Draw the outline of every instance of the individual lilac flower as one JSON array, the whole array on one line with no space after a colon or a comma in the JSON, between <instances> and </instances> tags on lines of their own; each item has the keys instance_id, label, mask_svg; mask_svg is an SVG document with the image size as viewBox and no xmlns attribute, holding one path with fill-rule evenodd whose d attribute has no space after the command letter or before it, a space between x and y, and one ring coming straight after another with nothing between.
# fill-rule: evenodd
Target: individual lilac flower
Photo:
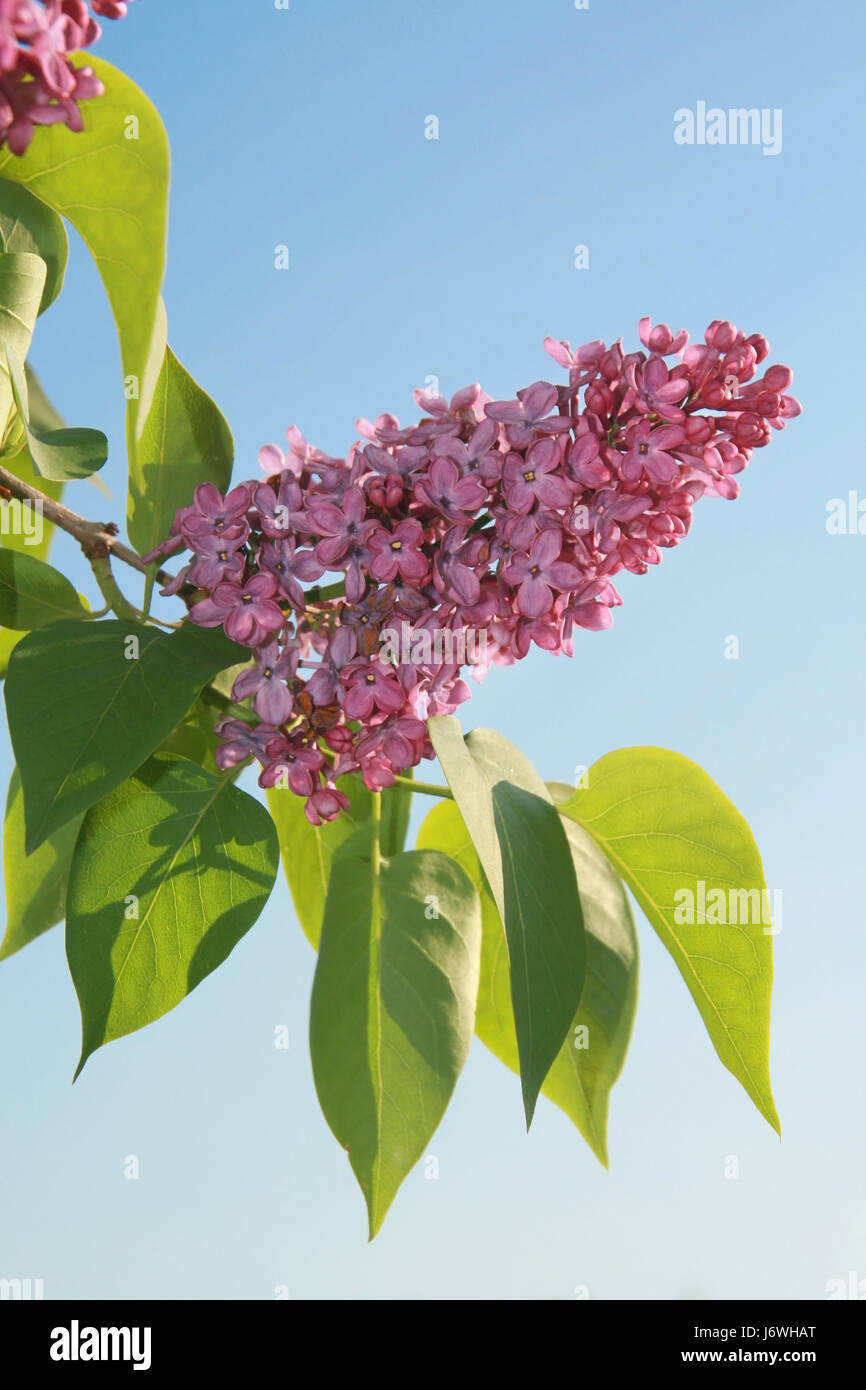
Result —
<instances>
[{"instance_id":1,"label":"individual lilac flower","mask_svg":"<svg viewBox=\"0 0 866 1390\"><path fill-rule=\"evenodd\" d=\"M245 542L249 534L249 525L246 519L246 512L250 505L250 488L245 485L237 486L224 498L213 483L208 482L195 487L192 506L187 509L181 525L182 533L190 548L195 550L200 537L217 534L234 549Z\"/></svg>"},{"instance_id":2,"label":"individual lilac flower","mask_svg":"<svg viewBox=\"0 0 866 1390\"><path fill-rule=\"evenodd\" d=\"M483 407L490 399L482 389L478 382L457 391L448 402L444 397L427 391L415 390L413 396L416 403L425 414L429 415L438 423L446 422L449 427L460 422L460 417L468 413L473 421L480 418Z\"/></svg>"},{"instance_id":3,"label":"individual lilac flower","mask_svg":"<svg viewBox=\"0 0 866 1390\"><path fill-rule=\"evenodd\" d=\"M696 478L704 482L706 496L717 496L734 501L739 494L739 486L734 477L747 467L747 457L729 440L721 440L704 448L699 458L691 461L691 466L686 470L689 488L694 485L692 479Z\"/></svg>"},{"instance_id":4,"label":"individual lilac flower","mask_svg":"<svg viewBox=\"0 0 866 1390\"><path fill-rule=\"evenodd\" d=\"M681 353L688 343L689 335L685 330L680 330L676 335L672 334L667 325L661 324L652 327L650 317L644 317L639 322L638 328L640 340L649 351L663 356Z\"/></svg>"},{"instance_id":5,"label":"individual lilac flower","mask_svg":"<svg viewBox=\"0 0 866 1390\"><path fill-rule=\"evenodd\" d=\"M278 729L261 722L256 728L240 719L232 718L220 721L215 728L215 734L223 741L216 749L215 760L219 769L224 770L237 765L252 756L264 763L269 759L269 750L273 751L281 740Z\"/></svg>"},{"instance_id":6,"label":"individual lilac flower","mask_svg":"<svg viewBox=\"0 0 866 1390\"><path fill-rule=\"evenodd\" d=\"M341 672L341 682L345 688L343 705L347 718L365 721L376 709L386 714L395 712L403 706L404 694L390 666L378 660L357 659L347 664Z\"/></svg>"},{"instance_id":7,"label":"individual lilac flower","mask_svg":"<svg viewBox=\"0 0 866 1390\"><path fill-rule=\"evenodd\" d=\"M326 822L334 821L339 815L341 810L348 810L350 805L348 796L330 781L310 795L305 804L305 816L312 825L319 826Z\"/></svg>"},{"instance_id":8,"label":"individual lilac flower","mask_svg":"<svg viewBox=\"0 0 866 1390\"><path fill-rule=\"evenodd\" d=\"M671 423L680 423L684 418L684 413L679 404L689 392L689 380L686 369L676 369L670 374L661 356L654 356L644 363L631 361L627 373L628 389L623 399L622 408L624 412L634 407L646 414L654 414Z\"/></svg>"},{"instance_id":9,"label":"individual lilac flower","mask_svg":"<svg viewBox=\"0 0 866 1390\"><path fill-rule=\"evenodd\" d=\"M252 492L252 502L256 509L258 525L265 535L274 540L282 539L299 532L310 533L311 527L304 509L304 500L301 488L290 472L284 471L280 474L276 493L270 484L262 483L255 486Z\"/></svg>"},{"instance_id":10,"label":"individual lilac flower","mask_svg":"<svg viewBox=\"0 0 866 1390\"><path fill-rule=\"evenodd\" d=\"M613 622L611 608L618 600L618 596L612 586L605 581L591 580L579 587L563 610L562 617L565 639L570 645L570 628L572 624L586 630L595 631L603 630L611 626Z\"/></svg>"},{"instance_id":11,"label":"individual lilac flower","mask_svg":"<svg viewBox=\"0 0 866 1390\"><path fill-rule=\"evenodd\" d=\"M309 520L313 531L321 537L315 548L316 557L326 569L332 569L343 560L353 543L364 538L370 531L371 525L365 521L367 503L363 492L358 486L352 486L343 494L342 503L339 507L325 500L312 502L309 509Z\"/></svg>"},{"instance_id":12,"label":"individual lilac flower","mask_svg":"<svg viewBox=\"0 0 866 1390\"><path fill-rule=\"evenodd\" d=\"M515 555L503 574L508 584L519 585L516 598L518 609L526 617L537 618L551 609L553 604L553 590L575 590L580 583L581 575L575 565L559 559L562 548L563 534L558 528L552 527L540 532L532 544L528 553Z\"/></svg>"},{"instance_id":13,"label":"individual lilac flower","mask_svg":"<svg viewBox=\"0 0 866 1390\"><path fill-rule=\"evenodd\" d=\"M493 418L485 418L475 427L467 442L452 435L438 436L430 445L430 458L446 457L454 461L463 476L475 472L487 487L499 480L503 457L495 447L500 429L499 425Z\"/></svg>"},{"instance_id":14,"label":"individual lilac flower","mask_svg":"<svg viewBox=\"0 0 866 1390\"><path fill-rule=\"evenodd\" d=\"M648 420L644 419L629 426L625 435L629 448L621 462L621 476L632 482L637 482L644 474L657 484L671 483L677 478L679 471L677 460L665 450L678 447L685 439L685 431L677 425L652 427Z\"/></svg>"},{"instance_id":15,"label":"individual lilac flower","mask_svg":"<svg viewBox=\"0 0 866 1390\"><path fill-rule=\"evenodd\" d=\"M485 406L487 416L505 425L507 438L512 445L519 448L528 446L538 434L558 434L569 430L573 422L568 415L549 415L558 402L557 388L548 382L538 381L517 393L517 399L513 401L494 401Z\"/></svg>"},{"instance_id":16,"label":"individual lilac flower","mask_svg":"<svg viewBox=\"0 0 866 1390\"><path fill-rule=\"evenodd\" d=\"M288 469L289 462L285 453L276 444L266 444L259 449L258 456L259 465L268 476L276 476Z\"/></svg>"},{"instance_id":17,"label":"individual lilac flower","mask_svg":"<svg viewBox=\"0 0 866 1390\"><path fill-rule=\"evenodd\" d=\"M172 596L180 593L186 584L191 581L191 574L194 568L193 564L188 564L183 566L171 580L163 587L159 591L162 596Z\"/></svg>"},{"instance_id":18,"label":"individual lilac flower","mask_svg":"<svg viewBox=\"0 0 866 1390\"><path fill-rule=\"evenodd\" d=\"M259 552L261 566L278 584L280 589L295 609L303 611L306 601L301 582L311 582L320 578L325 570L312 551L297 549L295 538L286 538L275 543L263 542Z\"/></svg>"},{"instance_id":19,"label":"individual lilac flower","mask_svg":"<svg viewBox=\"0 0 866 1390\"><path fill-rule=\"evenodd\" d=\"M358 648L358 640L356 630L349 626L342 625L337 628L332 637L327 651L306 683L306 692L317 706L326 706L335 702L341 689L341 671L354 658Z\"/></svg>"},{"instance_id":20,"label":"individual lilac flower","mask_svg":"<svg viewBox=\"0 0 866 1390\"><path fill-rule=\"evenodd\" d=\"M559 470L560 458L558 447L554 440L546 438L537 441L530 447L525 456L518 453L511 453L506 456L503 468L505 499L510 510L520 513L526 513L538 502L542 507L555 508L567 505L571 499L571 489Z\"/></svg>"},{"instance_id":21,"label":"individual lilac flower","mask_svg":"<svg viewBox=\"0 0 866 1390\"><path fill-rule=\"evenodd\" d=\"M246 562L244 553L225 541L224 537L216 533L210 534L204 533L197 538L196 564L188 567L188 580L199 589L213 590L219 583L240 583L245 570ZM160 592L177 592L177 577L172 585Z\"/></svg>"},{"instance_id":22,"label":"individual lilac flower","mask_svg":"<svg viewBox=\"0 0 866 1390\"><path fill-rule=\"evenodd\" d=\"M456 464L448 457L440 456L433 459L425 478L417 481L413 490L413 495L417 501L426 503L451 521L461 522L478 510L486 499L487 491L482 482L471 474L461 478Z\"/></svg>"},{"instance_id":23,"label":"individual lilac flower","mask_svg":"<svg viewBox=\"0 0 866 1390\"><path fill-rule=\"evenodd\" d=\"M399 419L391 413L383 413L372 422L362 416L355 422L359 435L377 445L387 440L394 443L402 442L402 434L412 431L400 431Z\"/></svg>"},{"instance_id":24,"label":"individual lilac flower","mask_svg":"<svg viewBox=\"0 0 866 1390\"><path fill-rule=\"evenodd\" d=\"M228 637L243 645L254 647L262 645L272 633L284 626L285 618L275 599L278 592L277 582L273 575L261 572L250 578L242 588L239 584L225 583L217 585L211 596L195 604L190 610L190 619L199 626L212 627L222 625Z\"/></svg>"},{"instance_id":25,"label":"individual lilac flower","mask_svg":"<svg viewBox=\"0 0 866 1390\"><path fill-rule=\"evenodd\" d=\"M260 774L258 781L262 788L286 787L298 796L310 796L317 785L319 775L326 766L326 759L319 749L299 742L287 740Z\"/></svg>"},{"instance_id":26,"label":"individual lilac flower","mask_svg":"<svg viewBox=\"0 0 866 1390\"><path fill-rule=\"evenodd\" d=\"M372 571L373 551L365 540L357 540L351 545L339 567L346 573L345 590L347 599L353 604L362 599L367 587L367 577Z\"/></svg>"},{"instance_id":27,"label":"individual lilac flower","mask_svg":"<svg viewBox=\"0 0 866 1390\"><path fill-rule=\"evenodd\" d=\"M568 448L566 456L566 469L569 477L584 488L596 488L604 485L610 481L612 475L601 454L601 442L595 434L587 432L578 437Z\"/></svg>"},{"instance_id":28,"label":"individual lilac flower","mask_svg":"<svg viewBox=\"0 0 866 1390\"><path fill-rule=\"evenodd\" d=\"M449 530L441 542L434 561L434 581L437 587L450 601L464 605L477 604L481 594L480 582L475 567L486 559L488 543L483 537L477 537L467 543L468 526Z\"/></svg>"},{"instance_id":29,"label":"individual lilac flower","mask_svg":"<svg viewBox=\"0 0 866 1390\"><path fill-rule=\"evenodd\" d=\"M287 457L287 465L291 471L299 475L304 469L313 471L317 469L345 466L345 461L327 454L319 448L310 445L298 428L292 425L286 431L289 447Z\"/></svg>"},{"instance_id":30,"label":"individual lilac flower","mask_svg":"<svg viewBox=\"0 0 866 1390\"><path fill-rule=\"evenodd\" d=\"M591 533L595 545L603 552L609 553L617 549L623 534L623 528L640 516L651 506L651 499L645 494L628 495L623 493L613 486L597 493L589 507L586 529Z\"/></svg>"},{"instance_id":31,"label":"individual lilac flower","mask_svg":"<svg viewBox=\"0 0 866 1390\"><path fill-rule=\"evenodd\" d=\"M253 710L267 723L276 726L282 724L290 717L293 706L293 697L286 683L295 677L298 661L298 650L287 646L281 651L276 640L267 642L256 651L256 667L240 671L233 684L231 697L236 703L252 697Z\"/></svg>"},{"instance_id":32,"label":"individual lilac flower","mask_svg":"<svg viewBox=\"0 0 866 1390\"><path fill-rule=\"evenodd\" d=\"M407 480L415 473L426 465L428 458L428 450L426 446L406 446L393 451L385 449L374 443L370 443L362 450L362 458L369 468L384 477L395 473Z\"/></svg>"},{"instance_id":33,"label":"individual lilac flower","mask_svg":"<svg viewBox=\"0 0 866 1390\"><path fill-rule=\"evenodd\" d=\"M437 670L426 685L426 710L424 715L418 714L419 719L439 715L451 715L463 703L472 696L469 688L459 675L460 668L455 664L447 664Z\"/></svg>"},{"instance_id":34,"label":"individual lilac flower","mask_svg":"<svg viewBox=\"0 0 866 1390\"><path fill-rule=\"evenodd\" d=\"M559 365L569 370L569 388L573 390L582 386L598 371L601 360L606 350L606 345L601 339L584 344L573 351L569 342L548 337L544 341L543 346L548 353Z\"/></svg>"},{"instance_id":35,"label":"individual lilac flower","mask_svg":"<svg viewBox=\"0 0 866 1390\"><path fill-rule=\"evenodd\" d=\"M401 522L391 532L380 526L369 535L367 542L373 557L370 563L370 574L380 582L390 582L399 574L406 583L416 584L425 579L430 565L420 548L424 537L422 525L416 519L408 519Z\"/></svg>"}]
</instances>

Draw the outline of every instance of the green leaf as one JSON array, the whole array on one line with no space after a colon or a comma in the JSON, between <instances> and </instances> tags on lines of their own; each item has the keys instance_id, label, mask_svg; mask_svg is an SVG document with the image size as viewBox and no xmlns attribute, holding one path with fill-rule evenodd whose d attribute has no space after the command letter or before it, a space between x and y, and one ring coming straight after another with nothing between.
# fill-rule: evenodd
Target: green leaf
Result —
<instances>
[{"instance_id":1,"label":"green leaf","mask_svg":"<svg viewBox=\"0 0 866 1390\"><path fill-rule=\"evenodd\" d=\"M37 430L47 432L67 428L66 422L48 397L37 375L28 360L25 364L25 374L30 410L30 421Z\"/></svg>"},{"instance_id":2,"label":"green leaf","mask_svg":"<svg viewBox=\"0 0 866 1390\"><path fill-rule=\"evenodd\" d=\"M464 740L457 719L436 716L427 721L431 739L477 853L504 926L509 955L512 1000L520 1062L521 1083L528 1129L540 1089L570 1028L580 1000L586 965L585 931L572 858L564 830L545 784L521 753L500 735L485 729L476 730Z\"/></svg>"},{"instance_id":3,"label":"green leaf","mask_svg":"<svg viewBox=\"0 0 866 1390\"><path fill-rule=\"evenodd\" d=\"M25 252L0 254L0 423L5 448L14 454L26 439L30 461L39 474L57 481L87 476L101 466L107 457L107 439L97 430L65 428L44 432L35 431L30 425L27 378L24 367L45 283L46 265L38 256Z\"/></svg>"},{"instance_id":4,"label":"green leaf","mask_svg":"<svg viewBox=\"0 0 866 1390\"><path fill-rule=\"evenodd\" d=\"M204 630L188 624L170 634L116 620L86 624L65 620L24 637L12 654L4 690L12 742L23 783L28 853L37 847L50 833L112 791L150 755L186 715L203 686L218 671L236 661L242 651L219 630Z\"/></svg>"},{"instance_id":5,"label":"green leaf","mask_svg":"<svg viewBox=\"0 0 866 1390\"><path fill-rule=\"evenodd\" d=\"M62 286L68 254L68 240L62 218L24 186L2 178L0 182L0 253L25 252L37 255L45 262L47 274L38 312L43 313L59 295Z\"/></svg>"},{"instance_id":6,"label":"green leaf","mask_svg":"<svg viewBox=\"0 0 866 1390\"><path fill-rule=\"evenodd\" d=\"M466 874L454 861L432 851L412 851L372 865L365 835L355 835L335 854L311 1002L310 1037L314 1079L325 1118L348 1156L367 1202L370 1239L376 1234L402 1181L420 1157L444 1113L470 1047L478 979L481 931L477 894Z\"/></svg>"},{"instance_id":7,"label":"green leaf","mask_svg":"<svg viewBox=\"0 0 866 1390\"><path fill-rule=\"evenodd\" d=\"M82 1050L76 1077L91 1054L103 1044L145 1026L170 1010L222 963L259 916L271 892L278 867L278 848L272 823L263 805L232 785L229 775L216 777L188 761L157 754L85 816L74 853L67 896L67 954L82 1013Z\"/></svg>"},{"instance_id":8,"label":"green leaf","mask_svg":"<svg viewBox=\"0 0 866 1390\"><path fill-rule=\"evenodd\" d=\"M128 529L132 543L140 553L147 554L167 536L178 507L189 505L195 485L211 480L223 493L229 485L235 448L229 427L213 401L198 385L167 347L151 405L144 423L136 455L130 470L129 517Z\"/></svg>"},{"instance_id":9,"label":"green leaf","mask_svg":"<svg viewBox=\"0 0 866 1390\"><path fill-rule=\"evenodd\" d=\"M380 845L383 855L390 857L399 853L404 849L411 809L412 791L398 783L381 793ZM409 768L403 775L411 778L413 769Z\"/></svg>"},{"instance_id":10,"label":"green leaf","mask_svg":"<svg viewBox=\"0 0 866 1390\"><path fill-rule=\"evenodd\" d=\"M48 554L54 530L53 524L34 508L26 507L15 498L8 502L0 500L0 533L4 547L27 554L37 559L45 559ZM38 487L42 493L54 500L60 500L64 484L41 478L36 472L26 450L11 457L3 457L3 467L21 480ZM22 634L0 629L0 678L5 677L9 655ZM32 407L40 397L51 408L35 375L28 366L27 373ZM54 412L58 424L64 423Z\"/></svg>"},{"instance_id":11,"label":"green leaf","mask_svg":"<svg viewBox=\"0 0 866 1390\"><path fill-rule=\"evenodd\" d=\"M15 455L25 444L24 426L19 418L7 358L12 357L23 362L28 352L45 282L46 263L30 252L0 254L0 445L3 455Z\"/></svg>"},{"instance_id":12,"label":"green leaf","mask_svg":"<svg viewBox=\"0 0 866 1390\"><path fill-rule=\"evenodd\" d=\"M0 678L5 678L11 654L17 644L25 634L3 629L0 632Z\"/></svg>"},{"instance_id":13,"label":"green leaf","mask_svg":"<svg viewBox=\"0 0 866 1390\"><path fill-rule=\"evenodd\" d=\"M8 502L0 500L0 533L4 547L20 551L39 559L46 559L54 531L54 525L33 507L23 505L16 498ZM59 500L63 491L63 483L43 478L34 469L31 458L25 449L11 457L3 457L2 466L16 477L34 487L53 500ZM8 384L8 378L0 371L0 391L4 381ZM32 398L32 377L27 369L31 384L31 402Z\"/></svg>"},{"instance_id":14,"label":"green leaf","mask_svg":"<svg viewBox=\"0 0 866 1390\"><path fill-rule=\"evenodd\" d=\"M772 978L772 941L762 861L748 824L721 790L700 767L677 753L654 747L636 747L609 753L590 768L585 781L558 810L585 828L622 877L676 963L698 1007L720 1060L737 1077L769 1124L780 1131L769 1078L769 1037Z\"/></svg>"},{"instance_id":15,"label":"green leaf","mask_svg":"<svg viewBox=\"0 0 866 1390\"><path fill-rule=\"evenodd\" d=\"M7 916L5 935L0 945L0 960L7 958L63 919L65 912L65 895L70 863L81 820L79 816L62 827L29 856L25 853L23 802L19 772L14 768L7 797L3 838L3 850Z\"/></svg>"},{"instance_id":16,"label":"green leaf","mask_svg":"<svg viewBox=\"0 0 866 1390\"><path fill-rule=\"evenodd\" d=\"M359 776L350 775L338 779L337 787L349 797L350 807L334 820L317 827L310 824L304 812L304 800L285 787L267 790L268 805L277 828L284 871L301 927L314 949L318 949L333 857L338 848L359 829L371 822L372 796ZM402 849L408 820L410 794L399 785L381 792L380 846L383 854L393 854Z\"/></svg>"},{"instance_id":17,"label":"green leaf","mask_svg":"<svg viewBox=\"0 0 866 1390\"><path fill-rule=\"evenodd\" d=\"M0 552L0 622L7 628L27 631L45 626L62 618L85 617L85 610L74 587L64 575L50 566L26 553L2 548Z\"/></svg>"},{"instance_id":18,"label":"green leaf","mask_svg":"<svg viewBox=\"0 0 866 1390\"><path fill-rule=\"evenodd\" d=\"M215 756L218 740L215 734L215 727L225 715L225 711L207 703L203 697L199 697L185 717L159 746L157 751L188 759L216 775L220 771L216 765Z\"/></svg>"},{"instance_id":19,"label":"green leaf","mask_svg":"<svg viewBox=\"0 0 866 1390\"><path fill-rule=\"evenodd\" d=\"M163 359L165 343L157 320L165 260L169 166L168 139L158 114L148 99L130 79L109 64L88 54L87 61L106 88L103 96L81 107L85 129L77 134L58 124L41 129L22 158L0 151L0 175L22 185L72 223L88 246L106 289L117 327L125 378L134 378L132 393L128 392L127 437L129 457L134 456L139 408L145 412Z\"/></svg>"},{"instance_id":20,"label":"green leaf","mask_svg":"<svg viewBox=\"0 0 866 1390\"><path fill-rule=\"evenodd\" d=\"M0 254L0 341L23 360L28 352L46 280L46 264L37 254L22 252Z\"/></svg>"},{"instance_id":21,"label":"green leaf","mask_svg":"<svg viewBox=\"0 0 866 1390\"><path fill-rule=\"evenodd\" d=\"M6 367L10 377L13 396L26 436L29 457L39 475L59 482L86 478L102 467L108 456L108 444L106 436L100 431L81 427L67 427L51 430L36 431L30 420L29 394L23 358L7 342L5 351Z\"/></svg>"},{"instance_id":22,"label":"green leaf","mask_svg":"<svg viewBox=\"0 0 866 1390\"><path fill-rule=\"evenodd\" d=\"M568 1033L540 1091L568 1115L604 1166L608 1164L606 1125L610 1091L622 1069L633 1022L637 993L638 949L632 916L622 884L589 836L572 822L564 823L575 866L586 933L587 967L581 1002ZM475 1031L487 1047L514 1072L520 1071L510 987L507 945L501 919L485 882L480 864L456 803L444 801L434 806L419 829L418 848L435 848L453 857L464 867L478 890L482 909L483 945ZM560 788L548 788L555 797Z\"/></svg>"}]
</instances>

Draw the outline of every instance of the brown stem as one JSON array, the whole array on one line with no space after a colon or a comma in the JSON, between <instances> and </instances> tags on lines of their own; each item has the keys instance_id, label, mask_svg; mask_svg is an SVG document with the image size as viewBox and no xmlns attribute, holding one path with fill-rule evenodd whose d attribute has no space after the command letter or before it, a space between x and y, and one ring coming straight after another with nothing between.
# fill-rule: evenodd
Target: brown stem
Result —
<instances>
[{"instance_id":1,"label":"brown stem","mask_svg":"<svg viewBox=\"0 0 866 1390\"><path fill-rule=\"evenodd\" d=\"M148 568L138 554L117 539L118 527L112 522L103 523L90 521L49 497L0 466L0 495L17 499L38 505L43 516L78 541L88 559L92 553L108 554L122 561L142 574L148 574ZM160 569L155 578L162 583L168 583L171 577Z\"/></svg>"}]
</instances>

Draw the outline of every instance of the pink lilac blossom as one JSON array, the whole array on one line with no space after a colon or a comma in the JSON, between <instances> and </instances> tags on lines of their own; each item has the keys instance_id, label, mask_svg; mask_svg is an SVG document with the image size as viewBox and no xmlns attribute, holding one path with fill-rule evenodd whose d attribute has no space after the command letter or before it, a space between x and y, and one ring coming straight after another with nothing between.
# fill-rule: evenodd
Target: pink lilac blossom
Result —
<instances>
[{"instance_id":1,"label":"pink lilac blossom","mask_svg":"<svg viewBox=\"0 0 866 1390\"><path fill-rule=\"evenodd\" d=\"M63 123L72 131L81 132L83 124L78 102L102 95L104 88L90 67L74 67L70 55L96 42L102 32L92 13L114 20L125 16L128 5L120 0L91 0L90 8L85 0L0 0L0 147L6 144L14 155L24 155L36 126Z\"/></svg>"},{"instance_id":2,"label":"pink lilac blossom","mask_svg":"<svg viewBox=\"0 0 866 1390\"><path fill-rule=\"evenodd\" d=\"M376 791L433 753L425 722L428 716L450 714L470 695L462 676L468 643L455 658L451 640L472 632L473 675L520 660L533 646L572 656L575 629L603 630L621 601L612 580L622 570L641 575L689 532L694 503L703 495L734 499L750 455L802 409L788 393L793 373L779 364L756 374L770 347L766 339L719 320L708 326L703 344L688 345L688 335L641 319L638 334L646 350L626 354L621 341L578 346L548 338L544 347L569 376L567 386L537 381L508 401L494 401L475 384L445 398L416 391L425 418L404 429L392 414L357 422L360 435L343 461L311 447L293 425L288 432L288 452L267 444L258 455L267 479L240 484L224 498L212 484L201 484L149 561L187 548L194 557L161 592L176 593L186 583L198 588L188 614L192 623L219 627L250 651L254 662L235 679L233 700L251 702L250 724L233 717L218 725L217 763L227 769L253 756L261 763L260 786L286 786L305 799L306 816L316 825L336 817L348 802L335 779L356 772ZM344 576L336 585L304 590L326 573ZM405 635L395 659L391 645L394 632Z\"/></svg>"}]
</instances>

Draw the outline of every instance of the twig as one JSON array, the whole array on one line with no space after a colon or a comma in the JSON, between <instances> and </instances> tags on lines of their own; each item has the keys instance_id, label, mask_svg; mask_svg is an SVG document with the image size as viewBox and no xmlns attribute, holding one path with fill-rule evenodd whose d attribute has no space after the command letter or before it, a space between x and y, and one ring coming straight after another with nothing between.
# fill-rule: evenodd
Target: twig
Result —
<instances>
[{"instance_id":1,"label":"twig","mask_svg":"<svg viewBox=\"0 0 866 1390\"><path fill-rule=\"evenodd\" d=\"M103 523L90 521L49 497L0 466L0 496L13 497L38 507L44 517L78 541L87 556L89 550L96 554L110 554L144 575L150 571L138 554L117 539L119 528L112 522ZM162 583L168 583L172 576L160 569L155 576Z\"/></svg>"}]
</instances>

